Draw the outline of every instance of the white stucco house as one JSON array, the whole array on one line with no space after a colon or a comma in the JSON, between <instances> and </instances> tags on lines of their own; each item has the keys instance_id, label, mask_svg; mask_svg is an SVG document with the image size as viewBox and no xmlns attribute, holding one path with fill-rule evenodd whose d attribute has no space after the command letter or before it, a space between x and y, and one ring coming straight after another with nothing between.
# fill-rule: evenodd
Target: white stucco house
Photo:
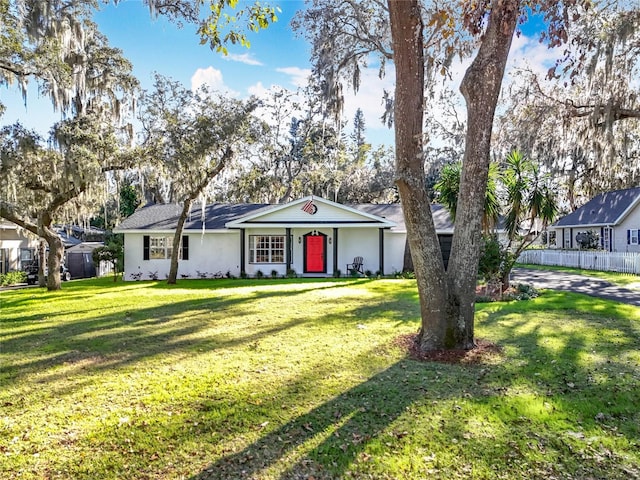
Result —
<instances>
[{"instance_id":1,"label":"white stucco house","mask_svg":"<svg viewBox=\"0 0 640 480\"><path fill-rule=\"evenodd\" d=\"M608 192L598 195L581 207L561 219L549 228L549 232L555 232L556 243L555 248L566 249L579 249L578 235L591 231L598 235L601 250L612 252L640 252L640 187Z\"/></svg>"},{"instance_id":2,"label":"white stucco house","mask_svg":"<svg viewBox=\"0 0 640 480\"><path fill-rule=\"evenodd\" d=\"M343 275L348 275L347 266L357 257L363 257L363 270L373 273L391 274L403 270L405 255L406 233L401 204L374 204L344 205L316 197L305 197L286 204L211 204L204 208L194 205L184 228L178 274L180 278L231 274L238 277L243 271L249 276L257 276L259 271L267 277L273 272L281 276L292 270L298 275L319 276L332 276L339 271ZM163 204L144 207L125 220L114 232L124 234L125 263L124 280L153 278L153 274L162 279L168 275L174 233L182 206L175 204ZM445 260L448 260L453 227L449 214L441 205L431 205Z\"/></svg>"}]
</instances>

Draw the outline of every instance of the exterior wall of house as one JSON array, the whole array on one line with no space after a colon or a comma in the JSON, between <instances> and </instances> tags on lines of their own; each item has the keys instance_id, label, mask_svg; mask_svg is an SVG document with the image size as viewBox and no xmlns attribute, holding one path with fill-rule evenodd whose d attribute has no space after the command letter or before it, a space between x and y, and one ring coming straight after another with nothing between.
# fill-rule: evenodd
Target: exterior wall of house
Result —
<instances>
[{"instance_id":1,"label":"exterior wall of house","mask_svg":"<svg viewBox=\"0 0 640 480\"><path fill-rule=\"evenodd\" d=\"M384 259L384 274L393 274L397 272L402 272L404 264L404 257L406 241L406 232L396 232L388 230L385 230Z\"/></svg>"},{"instance_id":2,"label":"exterior wall of house","mask_svg":"<svg viewBox=\"0 0 640 480\"><path fill-rule=\"evenodd\" d=\"M628 230L638 230L638 235L640 238L640 204L638 204L634 210L626 217L616 229L614 240L614 251L623 252L640 252L640 244L634 244L628 243Z\"/></svg>"},{"instance_id":3,"label":"exterior wall of house","mask_svg":"<svg viewBox=\"0 0 640 480\"><path fill-rule=\"evenodd\" d=\"M182 274L196 279L205 273L208 278L219 272L224 275L228 272L236 277L241 275L241 229L231 229L225 231L207 232L203 235L199 232L185 232L189 237L189 260L179 260L178 279ZM314 232L326 235L326 275L334 275L334 248L336 240L333 227L309 227L290 228L290 238L286 240L285 254L282 262L274 263L257 263L252 260L250 248L251 236L286 236L287 229L283 227L257 228L244 228L244 268L247 275L254 278L260 270L264 276L271 276L273 271L279 276L286 275L286 249L291 246L291 268L299 275L304 275L304 235ZM379 243L380 239L380 229L373 227L356 227L354 228L339 228L337 236L338 246L337 267L343 276L347 274L346 265L352 263L355 256L362 256L364 260L363 269L376 273L380 267ZM137 275L140 279L147 280L156 274L158 279L164 279L168 275L170 267L170 259L156 259L144 260L144 235L172 237L174 232L147 231L138 233L124 233L125 262L125 280L135 280ZM402 270L403 265L406 234L385 229L383 233L384 249L384 274L390 274Z\"/></svg>"},{"instance_id":4,"label":"exterior wall of house","mask_svg":"<svg viewBox=\"0 0 640 480\"><path fill-rule=\"evenodd\" d=\"M362 256L364 260L364 270L370 270L373 274L379 270L379 228L338 228L338 250L337 267L343 275L347 275L346 265L352 263L355 256ZM326 275L334 275L334 235L333 228L320 228L304 227L291 229L291 268L299 275L304 275L304 235L314 231L327 236L326 255ZM259 229L245 229L245 271L250 276L255 276L259 270L265 276L270 276L273 270L280 276L286 275L286 257L284 263L251 263L250 258L250 242L249 237L255 235L285 235L285 228L279 228ZM384 274L390 274L396 271L401 271L404 259L405 233L394 233L384 230Z\"/></svg>"},{"instance_id":5,"label":"exterior wall of house","mask_svg":"<svg viewBox=\"0 0 640 480\"><path fill-rule=\"evenodd\" d=\"M245 229L245 271L249 277L254 277L259 270L263 275L267 277L271 276L273 270L278 276L282 276L286 275L286 250L289 240L285 238L284 255L281 263L254 263L250 257L250 236L286 236L286 229L279 227L273 227L271 228L249 228ZM298 258L296 247L302 252L302 245L297 245L297 236L302 234L292 230L292 235L294 240L293 247L293 259ZM296 263L292 264L292 267L298 274L302 272L302 253L299 254L300 262L299 269ZM238 262L240 261L238 256Z\"/></svg>"},{"instance_id":6,"label":"exterior wall of house","mask_svg":"<svg viewBox=\"0 0 640 480\"><path fill-rule=\"evenodd\" d=\"M350 275L346 268L346 264L351 264L356 256L363 256L363 271L369 270L373 273L379 270L379 230L376 228L356 228L352 229L343 229L339 230L339 244L338 269L340 269L343 275Z\"/></svg>"},{"instance_id":7,"label":"exterior wall of house","mask_svg":"<svg viewBox=\"0 0 640 480\"><path fill-rule=\"evenodd\" d=\"M211 277L220 272L223 276L228 272L235 276L240 276L240 242L239 231L231 230L222 232L208 232L204 234L187 231L183 234L189 236L189 260L179 260L178 279L184 274L190 278L197 278L201 275ZM157 272L158 279L165 279L170 269L170 259L157 259L143 260L144 235L173 237L173 232L158 232L150 231L146 233L125 233L124 238L125 260L124 259L125 280L134 280L136 275L141 275L140 279L150 279L152 273Z\"/></svg>"},{"instance_id":8,"label":"exterior wall of house","mask_svg":"<svg viewBox=\"0 0 640 480\"><path fill-rule=\"evenodd\" d=\"M550 232L555 231L556 235L555 244L550 244L549 248L555 249L574 250L580 249L580 245L576 238L580 233L595 232L600 239L600 248L607 250L616 251L615 240L616 233L612 230L610 231L610 235L607 246L602 242L607 240L603 239L603 231L602 227L592 226L586 226L584 227L572 227L549 229Z\"/></svg>"},{"instance_id":9,"label":"exterior wall of house","mask_svg":"<svg viewBox=\"0 0 640 480\"><path fill-rule=\"evenodd\" d=\"M24 264L35 259L38 245L38 240L23 236L12 224L8 227L3 229L4 225L0 226L0 273L6 273L10 271L20 270L24 269Z\"/></svg>"},{"instance_id":10,"label":"exterior wall of house","mask_svg":"<svg viewBox=\"0 0 640 480\"><path fill-rule=\"evenodd\" d=\"M629 243L628 234L628 230L638 230L640 235L640 205L638 205L620 224L611 228L610 233L610 248L604 248L613 252L640 252L640 244ZM560 228L555 229L556 235L556 244L551 248L566 249L578 249L579 245L575 238L580 232L595 231L600 237L602 246L603 228L599 227L594 227L586 226L584 227Z\"/></svg>"}]
</instances>

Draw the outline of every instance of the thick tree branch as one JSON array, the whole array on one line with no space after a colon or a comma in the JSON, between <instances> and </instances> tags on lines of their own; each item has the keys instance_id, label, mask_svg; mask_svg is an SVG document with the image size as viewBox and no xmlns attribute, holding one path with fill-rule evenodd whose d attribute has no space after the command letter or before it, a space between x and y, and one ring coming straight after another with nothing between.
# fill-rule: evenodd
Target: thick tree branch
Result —
<instances>
[{"instance_id":1,"label":"thick tree branch","mask_svg":"<svg viewBox=\"0 0 640 480\"><path fill-rule=\"evenodd\" d=\"M38 235L38 226L20 217L12 206L6 202L0 200L0 217L1 217L23 228L36 235Z\"/></svg>"},{"instance_id":2,"label":"thick tree branch","mask_svg":"<svg viewBox=\"0 0 640 480\"><path fill-rule=\"evenodd\" d=\"M11 73L19 77L24 77L33 75L35 76L39 74L39 72L35 70L32 71L26 70L22 67L12 62L9 62L5 60L0 60L0 69Z\"/></svg>"},{"instance_id":3,"label":"thick tree branch","mask_svg":"<svg viewBox=\"0 0 640 480\"><path fill-rule=\"evenodd\" d=\"M598 105L594 104L576 105L572 99L569 99L564 102L570 116L575 118L586 117L592 117L596 116L601 117L605 117L610 120L616 121L635 118L640 118L640 110L625 108L618 105ZM607 122L599 122L594 126L604 126Z\"/></svg>"}]
</instances>

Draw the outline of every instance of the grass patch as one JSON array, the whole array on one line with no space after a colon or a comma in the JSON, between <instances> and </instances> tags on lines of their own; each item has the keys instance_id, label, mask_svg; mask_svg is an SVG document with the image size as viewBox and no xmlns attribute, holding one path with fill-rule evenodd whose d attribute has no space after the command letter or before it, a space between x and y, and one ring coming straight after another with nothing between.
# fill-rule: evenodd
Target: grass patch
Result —
<instances>
[{"instance_id":1,"label":"grass patch","mask_svg":"<svg viewBox=\"0 0 640 480\"><path fill-rule=\"evenodd\" d=\"M607 281L614 285L626 287L631 286L636 287L640 282L640 276L632 274L628 274L616 272L608 272L574 268L557 266L551 266L532 264L517 264L516 266L518 267L536 270L558 271L577 274L593 277Z\"/></svg>"},{"instance_id":2,"label":"grass patch","mask_svg":"<svg viewBox=\"0 0 640 480\"><path fill-rule=\"evenodd\" d=\"M640 476L640 309L575 294L547 292L533 301L478 305L476 334L502 346L502 354L483 364L461 365L414 362L398 344L398 338L415 332L419 325L419 308L414 280L325 279L255 280L188 280L171 287L161 282L114 283L107 279L66 283L61 293L35 289L0 292L0 478L162 479L169 478L215 479L374 478L378 479L469 478L632 478Z\"/></svg>"}]
</instances>

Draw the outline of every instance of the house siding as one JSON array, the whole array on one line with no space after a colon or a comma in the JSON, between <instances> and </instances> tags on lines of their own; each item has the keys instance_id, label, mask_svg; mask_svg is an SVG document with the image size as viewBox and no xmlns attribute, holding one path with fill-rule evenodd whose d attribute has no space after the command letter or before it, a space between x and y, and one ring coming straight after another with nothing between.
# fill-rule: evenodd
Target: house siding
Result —
<instances>
[{"instance_id":1,"label":"house siding","mask_svg":"<svg viewBox=\"0 0 640 480\"><path fill-rule=\"evenodd\" d=\"M224 275L228 272L235 276L240 276L240 244L238 231L230 230L226 232L206 232L205 234L187 231L183 234L189 236L189 260L179 260L178 277L185 275L191 278L198 278L199 274L205 274L210 277L219 272ZM165 279L170 269L170 259L157 259L143 260L144 235L159 236L173 236L173 232L158 232L150 231L146 233L133 233L125 232L124 238L125 260L125 280L134 280L133 275L141 273L141 279L149 279L152 273L156 271L159 279Z\"/></svg>"},{"instance_id":2,"label":"house siding","mask_svg":"<svg viewBox=\"0 0 640 480\"><path fill-rule=\"evenodd\" d=\"M285 239L285 254L283 263L251 263L250 258L250 236L259 235L277 235L286 236L286 228L269 228L265 229L251 228L245 228L245 237L245 272L250 276L255 276L259 270L266 276L271 276L272 271L276 272L278 276L286 275L286 248L288 248L290 239ZM297 233L292 232L294 240L293 247L292 264L291 268L298 273L302 272L301 261L299 269L295 261L297 257L295 247L303 247L297 244ZM300 259L302 258L302 254L300 254Z\"/></svg>"},{"instance_id":3,"label":"house siding","mask_svg":"<svg viewBox=\"0 0 640 480\"><path fill-rule=\"evenodd\" d=\"M640 205L638 205L621 223L619 227L616 229L614 241L614 251L623 252L640 252L640 245L631 245L627 243L627 232L631 229L636 229L640 230Z\"/></svg>"},{"instance_id":4,"label":"house siding","mask_svg":"<svg viewBox=\"0 0 640 480\"><path fill-rule=\"evenodd\" d=\"M349 274L346 270L346 265L353 262L354 257L359 256L363 256L363 270L368 270L374 273L379 270L379 230L376 228L366 228L362 229L342 229L339 231L340 245L341 246L338 261L338 267L344 276ZM387 253L385 248L385 254Z\"/></svg>"},{"instance_id":5,"label":"house siding","mask_svg":"<svg viewBox=\"0 0 640 480\"><path fill-rule=\"evenodd\" d=\"M259 222L273 222L277 223L298 222L305 222L312 223L350 221L356 220L367 221L371 221L363 215L319 201L314 203L317 209L316 214L310 214L302 210L305 203L300 203L297 205L293 205L288 208L283 208L273 212L264 214L259 217ZM249 220L247 224L252 223Z\"/></svg>"},{"instance_id":6,"label":"house siding","mask_svg":"<svg viewBox=\"0 0 640 480\"><path fill-rule=\"evenodd\" d=\"M406 241L406 232L396 232L385 229L384 234L385 243L384 250L384 274L388 275L393 274L398 272L402 272L404 264L405 249Z\"/></svg>"},{"instance_id":7,"label":"house siding","mask_svg":"<svg viewBox=\"0 0 640 480\"><path fill-rule=\"evenodd\" d=\"M226 232L186 233L189 237L189 260L179 260L178 276L185 275L197 279L201 273L210 277L219 272L224 275L228 272L236 277L241 275L240 230L230 230ZM354 257L361 255L364 259L364 269L376 273L380 268L380 252L379 248L380 232L378 228L338 228L338 250L337 267L343 275L347 275L346 264L353 262ZM141 274L140 279L150 279L153 273L157 273L158 279L164 279L168 275L170 267L170 259L157 259L143 260L144 236L172 236L172 232L156 232L151 231L144 233L133 233L125 232L125 280L134 280L136 274ZM314 230L327 236L326 263L328 275L334 275L334 228L304 228L291 228L291 268L299 275L304 274L304 253L303 236ZM250 263L250 235L286 235L286 228L248 228L244 230L245 240L244 269L247 275L254 277L259 270L267 277L274 271L280 276L286 275L286 263ZM406 233L384 229L383 233L384 251L384 274L390 274L402 270L403 264Z\"/></svg>"},{"instance_id":8,"label":"house siding","mask_svg":"<svg viewBox=\"0 0 640 480\"><path fill-rule=\"evenodd\" d=\"M34 250L35 257L38 246L38 240L21 234L15 227L3 228L5 226L0 224L0 273L6 273L24 268L20 261L20 253L22 249L29 249Z\"/></svg>"}]
</instances>

